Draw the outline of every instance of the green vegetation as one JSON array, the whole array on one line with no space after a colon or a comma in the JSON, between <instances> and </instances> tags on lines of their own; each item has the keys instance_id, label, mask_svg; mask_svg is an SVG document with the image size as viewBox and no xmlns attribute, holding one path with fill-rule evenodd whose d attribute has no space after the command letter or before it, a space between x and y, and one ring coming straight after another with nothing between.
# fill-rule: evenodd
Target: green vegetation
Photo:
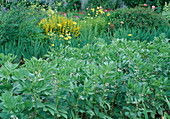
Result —
<instances>
[{"instance_id":1,"label":"green vegetation","mask_svg":"<svg viewBox=\"0 0 170 119\"><path fill-rule=\"evenodd\" d=\"M110 1L104 4L104 0L99 0L99 3L106 5L104 6L96 5L95 2L86 8L86 10L80 12L78 9L80 6L79 0L69 2L71 10L73 6L76 10L65 12L68 8L62 8L61 1L57 1L54 5L50 6L47 4L34 2L29 4L26 1L17 3L3 4L0 10L0 103L0 119L95 119L166 119L170 118L170 101L169 72L170 68L169 63L170 56L169 52L170 46L169 8L166 2L162 14L158 13L154 5L151 9L144 5L141 7L111 10L106 8ZM55 11L60 9L62 11Z\"/></svg>"}]
</instances>

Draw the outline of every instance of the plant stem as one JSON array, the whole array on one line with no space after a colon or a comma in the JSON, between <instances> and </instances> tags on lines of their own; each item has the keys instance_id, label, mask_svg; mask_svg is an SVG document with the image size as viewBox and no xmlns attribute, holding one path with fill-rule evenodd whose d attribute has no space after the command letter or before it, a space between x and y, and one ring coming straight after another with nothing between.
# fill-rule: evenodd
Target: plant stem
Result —
<instances>
[{"instance_id":1,"label":"plant stem","mask_svg":"<svg viewBox=\"0 0 170 119\"><path fill-rule=\"evenodd\" d=\"M77 108L80 97L81 93L78 97L76 104L76 108L75 106L76 110L75 108L75 115L76 113L75 119L76 119L78 115L77 110Z\"/></svg>"},{"instance_id":2,"label":"plant stem","mask_svg":"<svg viewBox=\"0 0 170 119\"><path fill-rule=\"evenodd\" d=\"M106 85L106 83L104 83L104 90L102 98L102 103L104 107L104 97ZM104 109L102 107L102 112L104 112Z\"/></svg>"},{"instance_id":3,"label":"plant stem","mask_svg":"<svg viewBox=\"0 0 170 119\"><path fill-rule=\"evenodd\" d=\"M35 119L36 115L36 107L35 109L36 103L36 96L34 94L34 112L33 119Z\"/></svg>"},{"instance_id":4,"label":"plant stem","mask_svg":"<svg viewBox=\"0 0 170 119\"><path fill-rule=\"evenodd\" d=\"M58 96L59 88L59 84L57 88L56 101L56 109L58 109ZM59 81L59 83L60 83L60 82Z\"/></svg>"},{"instance_id":5,"label":"plant stem","mask_svg":"<svg viewBox=\"0 0 170 119\"><path fill-rule=\"evenodd\" d=\"M86 99L83 105L83 109L84 111L85 107ZM83 112L81 115L81 119L83 116Z\"/></svg>"},{"instance_id":6,"label":"plant stem","mask_svg":"<svg viewBox=\"0 0 170 119\"><path fill-rule=\"evenodd\" d=\"M104 75L104 89L102 97L102 103L104 107L104 98L106 85L106 80L105 82L107 71ZM104 112L104 109L102 107L102 112Z\"/></svg>"}]
</instances>

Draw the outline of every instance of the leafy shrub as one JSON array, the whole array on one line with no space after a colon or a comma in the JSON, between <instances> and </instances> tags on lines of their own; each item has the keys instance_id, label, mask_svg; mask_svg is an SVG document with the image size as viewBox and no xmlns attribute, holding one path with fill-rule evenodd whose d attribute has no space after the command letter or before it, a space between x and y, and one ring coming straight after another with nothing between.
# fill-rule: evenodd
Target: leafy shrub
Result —
<instances>
[{"instance_id":1,"label":"leafy shrub","mask_svg":"<svg viewBox=\"0 0 170 119\"><path fill-rule=\"evenodd\" d=\"M149 28L146 30L145 30L138 28L128 28L128 27L120 29L116 29L116 30L114 29L112 33L113 33L115 38L126 38L128 40L136 40L143 41L147 40L145 41L150 41L154 40L155 37L159 37L163 32L165 35L165 37L170 39L170 30L168 26L166 28L166 26L164 27L160 27L157 29L153 28ZM128 35L131 34L131 36ZM111 28L110 30L112 30Z\"/></svg>"},{"instance_id":2,"label":"leafy shrub","mask_svg":"<svg viewBox=\"0 0 170 119\"><path fill-rule=\"evenodd\" d=\"M139 5L140 4L144 4L145 2L145 0L123 0L125 3L127 7L132 8L133 8Z\"/></svg>"},{"instance_id":3,"label":"leafy shrub","mask_svg":"<svg viewBox=\"0 0 170 119\"><path fill-rule=\"evenodd\" d=\"M48 8L48 4L47 6L48 2L42 1L38 1L38 2L35 0L30 1L26 0L20 0L18 1L7 1L4 3L2 4L8 9L10 9L11 6L16 5L21 5L25 7L36 6L42 6L44 8Z\"/></svg>"},{"instance_id":4,"label":"leafy shrub","mask_svg":"<svg viewBox=\"0 0 170 119\"><path fill-rule=\"evenodd\" d=\"M89 31L90 29L94 30L94 29L99 33L97 34L101 34L104 30L105 32L106 25L107 25L106 21L104 17L99 16L97 17L87 17L83 20L78 23L80 23L82 27L82 29L83 31L83 28L88 27L89 27Z\"/></svg>"},{"instance_id":5,"label":"leafy shrub","mask_svg":"<svg viewBox=\"0 0 170 119\"><path fill-rule=\"evenodd\" d=\"M163 18L161 14L154 13L153 11L147 8L135 7L137 8L123 9L125 10L119 9L117 10L110 15L110 20L111 18L112 22L116 28L128 27L131 28L141 28L145 30L146 29L150 28L154 28L158 29L158 27L163 27L169 25L166 20L166 19Z\"/></svg>"},{"instance_id":6,"label":"leafy shrub","mask_svg":"<svg viewBox=\"0 0 170 119\"><path fill-rule=\"evenodd\" d=\"M160 6L162 9L165 4L165 2L169 2L169 0L122 0L125 2L126 6L130 7L128 8L133 8L141 4L143 5L144 4L151 5L149 6L153 5L157 7L159 7L156 5L160 4L162 6Z\"/></svg>"},{"instance_id":7,"label":"leafy shrub","mask_svg":"<svg viewBox=\"0 0 170 119\"><path fill-rule=\"evenodd\" d=\"M31 7L27 7L18 4L16 7L16 5L12 5L9 10L8 9L5 13L4 11L0 11L0 24L1 22L0 29L1 34L0 39L0 52L2 52L6 54L11 53L12 53L18 56L18 60L23 56L27 58L30 58L31 56L42 57L47 50L48 45L47 41L45 41L44 42L45 35L43 35L42 31L38 25L38 24L40 20L44 15L38 8Z\"/></svg>"},{"instance_id":8,"label":"leafy shrub","mask_svg":"<svg viewBox=\"0 0 170 119\"><path fill-rule=\"evenodd\" d=\"M79 0L66 0L68 4L67 5L67 10L68 8L70 12L71 11L74 10L72 11L76 10L80 10L81 8L81 1Z\"/></svg>"},{"instance_id":9,"label":"leafy shrub","mask_svg":"<svg viewBox=\"0 0 170 119\"><path fill-rule=\"evenodd\" d=\"M25 64L19 68L17 68L18 64L13 64L8 61L4 63L0 69L0 78L1 82L0 85L6 84L10 82L12 88L4 88L1 90L0 101L0 117L4 119L12 117L19 118L46 118L50 119L55 118L106 118L110 119L115 118L143 118L148 117L149 119L162 118L165 114L167 118L169 113L168 101L169 91L169 53L167 49L169 49L169 39L166 39L162 36L156 38L153 42L128 41L123 39L114 39L110 45L103 41L106 39L98 39L97 43L93 45L87 45L82 48L64 47L61 45L55 49L56 51L49 52L46 56L47 60L33 58L30 60L26 60Z\"/></svg>"}]
</instances>

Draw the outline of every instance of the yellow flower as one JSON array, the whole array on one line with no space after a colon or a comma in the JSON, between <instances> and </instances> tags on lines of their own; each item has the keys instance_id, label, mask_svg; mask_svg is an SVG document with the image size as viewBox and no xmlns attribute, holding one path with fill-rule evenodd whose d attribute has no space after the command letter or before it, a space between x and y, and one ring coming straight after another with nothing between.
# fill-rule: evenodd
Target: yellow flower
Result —
<instances>
[{"instance_id":1,"label":"yellow flower","mask_svg":"<svg viewBox=\"0 0 170 119\"><path fill-rule=\"evenodd\" d=\"M96 17L98 16L96 15L95 15Z\"/></svg>"},{"instance_id":2,"label":"yellow flower","mask_svg":"<svg viewBox=\"0 0 170 119\"><path fill-rule=\"evenodd\" d=\"M68 20L67 18L55 15L54 13L52 16L52 18L51 16L48 20L47 18L41 20L39 24L44 30L46 32L43 34L47 35L48 33L51 37L52 34L50 33L55 32L59 34L58 36L61 40L63 38L64 40L64 37L66 41L67 39L69 40L73 34L74 35L77 37L80 33L80 31L79 31L81 26L77 24L79 23L72 21L72 19ZM69 35L70 37L68 37Z\"/></svg>"},{"instance_id":3,"label":"yellow flower","mask_svg":"<svg viewBox=\"0 0 170 119\"><path fill-rule=\"evenodd\" d=\"M91 8L92 12L94 9L95 8Z\"/></svg>"},{"instance_id":4,"label":"yellow flower","mask_svg":"<svg viewBox=\"0 0 170 119\"><path fill-rule=\"evenodd\" d=\"M107 16L110 16L110 14L107 14Z\"/></svg>"},{"instance_id":5,"label":"yellow flower","mask_svg":"<svg viewBox=\"0 0 170 119\"><path fill-rule=\"evenodd\" d=\"M65 36L61 35L59 36L62 38Z\"/></svg>"},{"instance_id":6,"label":"yellow flower","mask_svg":"<svg viewBox=\"0 0 170 119\"><path fill-rule=\"evenodd\" d=\"M41 10L45 12L45 9L44 8Z\"/></svg>"},{"instance_id":7,"label":"yellow flower","mask_svg":"<svg viewBox=\"0 0 170 119\"><path fill-rule=\"evenodd\" d=\"M75 25L78 23L74 22L72 23Z\"/></svg>"},{"instance_id":8,"label":"yellow flower","mask_svg":"<svg viewBox=\"0 0 170 119\"><path fill-rule=\"evenodd\" d=\"M69 40L70 39L73 38L71 36L67 36Z\"/></svg>"},{"instance_id":9,"label":"yellow flower","mask_svg":"<svg viewBox=\"0 0 170 119\"><path fill-rule=\"evenodd\" d=\"M110 22L107 24L110 25Z\"/></svg>"},{"instance_id":10,"label":"yellow flower","mask_svg":"<svg viewBox=\"0 0 170 119\"><path fill-rule=\"evenodd\" d=\"M78 44L79 46L81 45L79 44Z\"/></svg>"},{"instance_id":11,"label":"yellow flower","mask_svg":"<svg viewBox=\"0 0 170 119\"><path fill-rule=\"evenodd\" d=\"M95 14L98 15L98 13Z\"/></svg>"},{"instance_id":12,"label":"yellow flower","mask_svg":"<svg viewBox=\"0 0 170 119\"><path fill-rule=\"evenodd\" d=\"M68 38L66 37L63 39L68 40Z\"/></svg>"},{"instance_id":13,"label":"yellow flower","mask_svg":"<svg viewBox=\"0 0 170 119\"><path fill-rule=\"evenodd\" d=\"M106 13L102 11L101 14L105 14Z\"/></svg>"},{"instance_id":14,"label":"yellow flower","mask_svg":"<svg viewBox=\"0 0 170 119\"><path fill-rule=\"evenodd\" d=\"M124 22L122 21L119 23L124 24Z\"/></svg>"},{"instance_id":15,"label":"yellow flower","mask_svg":"<svg viewBox=\"0 0 170 119\"><path fill-rule=\"evenodd\" d=\"M128 36L132 36L132 34L128 34Z\"/></svg>"},{"instance_id":16,"label":"yellow flower","mask_svg":"<svg viewBox=\"0 0 170 119\"><path fill-rule=\"evenodd\" d=\"M32 5L33 8L37 7L35 6L37 5Z\"/></svg>"},{"instance_id":17,"label":"yellow flower","mask_svg":"<svg viewBox=\"0 0 170 119\"><path fill-rule=\"evenodd\" d=\"M54 46L54 44L51 45Z\"/></svg>"},{"instance_id":18,"label":"yellow flower","mask_svg":"<svg viewBox=\"0 0 170 119\"><path fill-rule=\"evenodd\" d=\"M61 24L57 24L57 26L61 26Z\"/></svg>"},{"instance_id":19,"label":"yellow flower","mask_svg":"<svg viewBox=\"0 0 170 119\"><path fill-rule=\"evenodd\" d=\"M89 12L88 15L90 15Z\"/></svg>"},{"instance_id":20,"label":"yellow flower","mask_svg":"<svg viewBox=\"0 0 170 119\"><path fill-rule=\"evenodd\" d=\"M96 8L99 10L99 7Z\"/></svg>"},{"instance_id":21,"label":"yellow flower","mask_svg":"<svg viewBox=\"0 0 170 119\"><path fill-rule=\"evenodd\" d=\"M90 45L88 43L85 45Z\"/></svg>"},{"instance_id":22,"label":"yellow flower","mask_svg":"<svg viewBox=\"0 0 170 119\"><path fill-rule=\"evenodd\" d=\"M94 8L90 9L92 10L93 13L95 9Z\"/></svg>"}]
</instances>

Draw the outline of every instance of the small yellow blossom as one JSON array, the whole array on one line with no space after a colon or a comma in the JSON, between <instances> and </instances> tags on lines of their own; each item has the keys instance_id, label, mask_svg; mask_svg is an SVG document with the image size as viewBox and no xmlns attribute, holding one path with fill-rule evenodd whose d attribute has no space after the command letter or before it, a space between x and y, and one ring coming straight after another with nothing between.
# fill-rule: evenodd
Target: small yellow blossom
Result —
<instances>
[{"instance_id":1,"label":"small yellow blossom","mask_svg":"<svg viewBox=\"0 0 170 119\"><path fill-rule=\"evenodd\" d=\"M59 36L62 38L65 36L61 35Z\"/></svg>"},{"instance_id":2,"label":"small yellow blossom","mask_svg":"<svg viewBox=\"0 0 170 119\"><path fill-rule=\"evenodd\" d=\"M69 40L70 39L73 38L71 36L67 36Z\"/></svg>"},{"instance_id":3,"label":"small yellow blossom","mask_svg":"<svg viewBox=\"0 0 170 119\"><path fill-rule=\"evenodd\" d=\"M110 14L107 14L107 16L110 16Z\"/></svg>"},{"instance_id":4,"label":"small yellow blossom","mask_svg":"<svg viewBox=\"0 0 170 119\"><path fill-rule=\"evenodd\" d=\"M79 46L81 45L79 44L78 44Z\"/></svg>"},{"instance_id":5,"label":"small yellow blossom","mask_svg":"<svg viewBox=\"0 0 170 119\"><path fill-rule=\"evenodd\" d=\"M66 37L63 39L68 40L68 38Z\"/></svg>"},{"instance_id":6,"label":"small yellow blossom","mask_svg":"<svg viewBox=\"0 0 170 119\"><path fill-rule=\"evenodd\" d=\"M95 10L94 8L91 9L93 13Z\"/></svg>"},{"instance_id":7,"label":"small yellow blossom","mask_svg":"<svg viewBox=\"0 0 170 119\"><path fill-rule=\"evenodd\" d=\"M85 45L90 45L88 43Z\"/></svg>"},{"instance_id":8,"label":"small yellow blossom","mask_svg":"<svg viewBox=\"0 0 170 119\"><path fill-rule=\"evenodd\" d=\"M61 24L57 24L57 26L61 26Z\"/></svg>"},{"instance_id":9,"label":"small yellow blossom","mask_svg":"<svg viewBox=\"0 0 170 119\"><path fill-rule=\"evenodd\" d=\"M75 25L78 23L74 22L72 23Z\"/></svg>"},{"instance_id":10,"label":"small yellow blossom","mask_svg":"<svg viewBox=\"0 0 170 119\"><path fill-rule=\"evenodd\" d=\"M44 8L41 10L45 12L45 9Z\"/></svg>"},{"instance_id":11,"label":"small yellow blossom","mask_svg":"<svg viewBox=\"0 0 170 119\"><path fill-rule=\"evenodd\" d=\"M88 15L90 15L89 12Z\"/></svg>"},{"instance_id":12,"label":"small yellow blossom","mask_svg":"<svg viewBox=\"0 0 170 119\"><path fill-rule=\"evenodd\" d=\"M92 11L96 9L92 8L91 8Z\"/></svg>"},{"instance_id":13,"label":"small yellow blossom","mask_svg":"<svg viewBox=\"0 0 170 119\"><path fill-rule=\"evenodd\" d=\"M128 36L132 36L132 34L128 34Z\"/></svg>"},{"instance_id":14,"label":"small yellow blossom","mask_svg":"<svg viewBox=\"0 0 170 119\"><path fill-rule=\"evenodd\" d=\"M110 25L110 22L107 24Z\"/></svg>"},{"instance_id":15,"label":"small yellow blossom","mask_svg":"<svg viewBox=\"0 0 170 119\"><path fill-rule=\"evenodd\" d=\"M37 5L32 5L33 8L37 7L35 6Z\"/></svg>"},{"instance_id":16,"label":"small yellow blossom","mask_svg":"<svg viewBox=\"0 0 170 119\"><path fill-rule=\"evenodd\" d=\"M124 24L124 22L122 21L119 23Z\"/></svg>"},{"instance_id":17,"label":"small yellow blossom","mask_svg":"<svg viewBox=\"0 0 170 119\"><path fill-rule=\"evenodd\" d=\"M97 17L97 15L94 16Z\"/></svg>"},{"instance_id":18,"label":"small yellow blossom","mask_svg":"<svg viewBox=\"0 0 170 119\"><path fill-rule=\"evenodd\" d=\"M54 46L54 44L51 45Z\"/></svg>"},{"instance_id":19,"label":"small yellow blossom","mask_svg":"<svg viewBox=\"0 0 170 119\"><path fill-rule=\"evenodd\" d=\"M96 8L99 10L99 7Z\"/></svg>"}]
</instances>

